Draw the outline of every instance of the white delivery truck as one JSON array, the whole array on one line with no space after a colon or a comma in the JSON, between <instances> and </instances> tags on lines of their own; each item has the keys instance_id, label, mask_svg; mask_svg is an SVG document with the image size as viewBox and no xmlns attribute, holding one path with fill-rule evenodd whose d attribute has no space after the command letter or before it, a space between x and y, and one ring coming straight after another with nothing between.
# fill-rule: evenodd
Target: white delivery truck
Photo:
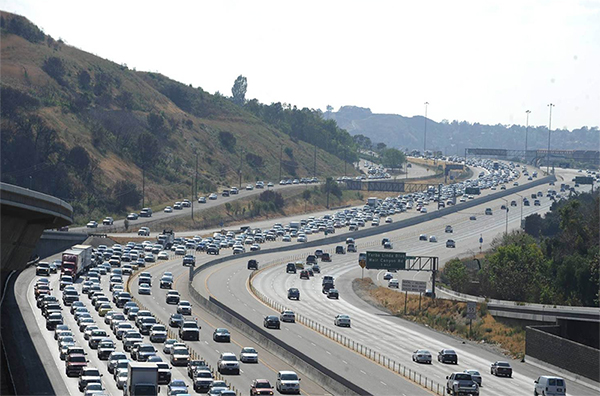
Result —
<instances>
[{"instance_id":1,"label":"white delivery truck","mask_svg":"<svg viewBox=\"0 0 600 396\"><path fill-rule=\"evenodd\" d=\"M128 377L127 382L124 386L123 391L123 396L157 396L159 392L158 379L158 367L156 363L139 363L130 361L128 367Z\"/></svg>"}]
</instances>

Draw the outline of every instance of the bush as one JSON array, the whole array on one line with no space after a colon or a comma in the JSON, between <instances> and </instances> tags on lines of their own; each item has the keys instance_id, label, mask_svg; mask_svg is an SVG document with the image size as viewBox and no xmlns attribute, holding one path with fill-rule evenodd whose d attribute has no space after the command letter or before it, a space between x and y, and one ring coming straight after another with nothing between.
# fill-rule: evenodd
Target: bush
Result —
<instances>
[{"instance_id":1,"label":"bush","mask_svg":"<svg viewBox=\"0 0 600 396\"><path fill-rule=\"evenodd\" d=\"M251 167L255 168L259 168L263 166L264 164L263 158L261 156L251 153L247 153L246 156L246 160Z\"/></svg>"},{"instance_id":2,"label":"bush","mask_svg":"<svg viewBox=\"0 0 600 396\"><path fill-rule=\"evenodd\" d=\"M223 147L227 149L228 151L233 152L235 148L237 141L237 140L233 134L229 132L225 132L221 131L218 136L219 140Z\"/></svg>"},{"instance_id":3,"label":"bush","mask_svg":"<svg viewBox=\"0 0 600 396\"><path fill-rule=\"evenodd\" d=\"M58 83L62 86L65 86L67 83L64 78L66 74L66 70L65 66L63 62L60 58L56 57L51 57L46 59L42 67L43 70Z\"/></svg>"},{"instance_id":4,"label":"bush","mask_svg":"<svg viewBox=\"0 0 600 396\"><path fill-rule=\"evenodd\" d=\"M259 195L259 201L269 203L273 203L274 207L274 209L279 209L283 208L284 204L284 199L282 195L278 192L268 190L263 192Z\"/></svg>"}]
</instances>

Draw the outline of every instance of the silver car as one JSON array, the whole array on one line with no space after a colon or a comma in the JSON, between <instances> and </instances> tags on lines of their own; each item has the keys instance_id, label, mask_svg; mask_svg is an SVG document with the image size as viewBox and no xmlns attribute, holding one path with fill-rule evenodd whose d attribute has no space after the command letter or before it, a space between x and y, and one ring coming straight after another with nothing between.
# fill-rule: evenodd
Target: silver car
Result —
<instances>
[{"instance_id":1,"label":"silver car","mask_svg":"<svg viewBox=\"0 0 600 396\"><path fill-rule=\"evenodd\" d=\"M482 379L481 375L477 370L471 369L467 369L463 372L466 373L471 374L471 376L474 382L476 382L479 386L480 388L482 385Z\"/></svg>"},{"instance_id":2,"label":"silver car","mask_svg":"<svg viewBox=\"0 0 600 396\"><path fill-rule=\"evenodd\" d=\"M412 359L414 362L421 363L431 364L432 361L432 357L431 353L427 350L422 349L420 350L416 350L412 355Z\"/></svg>"}]
</instances>

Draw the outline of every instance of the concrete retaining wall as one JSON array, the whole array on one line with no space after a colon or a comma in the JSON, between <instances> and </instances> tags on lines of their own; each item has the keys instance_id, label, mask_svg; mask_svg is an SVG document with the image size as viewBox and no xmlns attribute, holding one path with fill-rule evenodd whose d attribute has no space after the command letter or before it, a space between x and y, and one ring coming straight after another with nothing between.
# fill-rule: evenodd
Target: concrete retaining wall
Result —
<instances>
[{"instance_id":1,"label":"concrete retaining wall","mask_svg":"<svg viewBox=\"0 0 600 396\"><path fill-rule=\"evenodd\" d=\"M526 329L526 359L529 356L552 365L563 369L575 374L583 376L596 382L600 382L600 350L583 345L555 335L561 331L557 326L528 326Z\"/></svg>"}]
</instances>

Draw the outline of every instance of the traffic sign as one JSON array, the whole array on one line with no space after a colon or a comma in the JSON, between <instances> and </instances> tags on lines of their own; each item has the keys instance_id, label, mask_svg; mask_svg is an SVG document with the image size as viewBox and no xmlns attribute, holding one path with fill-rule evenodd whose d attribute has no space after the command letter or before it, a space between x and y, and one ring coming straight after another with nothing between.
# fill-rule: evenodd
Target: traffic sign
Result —
<instances>
[{"instance_id":1,"label":"traffic sign","mask_svg":"<svg viewBox=\"0 0 600 396\"><path fill-rule=\"evenodd\" d=\"M361 268L365 268L366 266L366 260L359 260L359 265Z\"/></svg>"},{"instance_id":2,"label":"traffic sign","mask_svg":"<svg viewBox=\"0 0 600 396\"><path fill-rule=\"evenodd\" d=\"M477 307L476 302L468 302L467 305L467 311L466 318L472 320L476 319Z\"/></svg>"},{"instance_id":3,"label":"traffic sign","mask_svg":"<svg viewBox=\"0 0 600 396\"><path fill-rule=\"evenodd\" d=\"M392 269L399 270L404 270L406 265L406 252L367 252L366 257L366 269L381 269L388 270Z\"/></svg>"},{"instance_id":4,"label":"traffic sign","mask_svg":"<svg viewBox=\"0 0 600 396\"><path fill-rule=\"evenodd\" d=\"M426 292L426 288L427 282L425 281L418 281L414 280L402 279L402 291L407 292L411 292L424 293Z\"/></svg>"},{"instance_id":5,"label":"traffic sign","mask_svg":"<svg viewBox=\"0 0 600 396\"><path fill-rule=\"evenodd\" d=\"M577 176L574 181L578 184L587 184L592 185L594 181L593 177Z\"/></svg>"}]
</instances>

